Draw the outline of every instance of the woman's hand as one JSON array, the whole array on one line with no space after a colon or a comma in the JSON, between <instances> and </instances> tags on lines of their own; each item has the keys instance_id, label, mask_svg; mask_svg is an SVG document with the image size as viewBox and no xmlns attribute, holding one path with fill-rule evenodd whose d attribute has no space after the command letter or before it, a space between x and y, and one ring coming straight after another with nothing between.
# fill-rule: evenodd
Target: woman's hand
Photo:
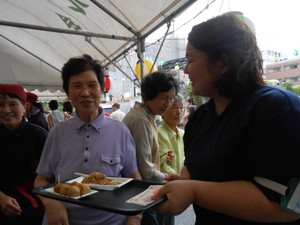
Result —
<instances>
[{"instance_id":1,"label":"woman's hand","mask_svg":"<svg viewBox=\"0 0 300 225\"><path fill-rule=\"evenodd\" d=\"M167 159L167 164L171 166L173 161L174 155L172 150L168 151L168 153L166 157Z\"/></svg>"},{"instance_id":2,"label":"woman's hand","mask_svg":"<svg viewBox=\"0 0 300 225\"><path fill-rule=\"evenodd\" d=\"M186 178L179 174L171 174L166 177L164 179L169 182L169 181L180 180L185 180Z\"/></svg>"},{"instance_id":3,"label":"woman's hand","mask_svg":"<svg viewBox=\"0 0 300 225\"><path fill-rule=\"evenodd\" d=\"M6 195L5 194L1 192L0 204L1 210L5 216L12 217L21 215L22 211L16 199Z\"/></svg>"},{"instance_id":4,"label":"woman's hand","mask_svg":"<svg viewBox=\"0 0 300 225\"><path fill-rule=\"evenodd\" d=\"M178 180L186 180L190 179L190 174L185 165L182 169L181 174L171 174L166 177L165 176L165 180L169 182L169 181Z\"/></svg>"},{"instance_id":5,"label":"woman's hand","mask_svg":"<svg viewBox=\"0 0 300 225\"><path fill-rule=\"evenodd\" d=\"M152 195L152 200L157 200L161 198L166 195L167 197L167 201L163 202L156 207L154 209L159 212L166 212L168 213L177 215L184 211L189 205L193 203L194 199L194 196L192 188L191 182L186 180L176 180L178 181L173 181L166 184L153 196Z\"/></svg>"}]
</instances>

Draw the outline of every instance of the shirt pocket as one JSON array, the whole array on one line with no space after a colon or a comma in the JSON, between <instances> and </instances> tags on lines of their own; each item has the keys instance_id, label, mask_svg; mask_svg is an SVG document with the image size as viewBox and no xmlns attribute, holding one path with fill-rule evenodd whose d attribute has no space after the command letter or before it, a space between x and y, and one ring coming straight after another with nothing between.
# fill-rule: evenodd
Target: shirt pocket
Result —
<instances>
[{"instance_id":1,"label":"shirt pocket","mask_svg":"<svg viewBox=\"0 0 300 225\"><path fill-rule=\"evenodd\" d=\"M101 158L101 162L102 172L108 176L120 176L122 168L121 161L121 160L120 156L114 155L102 155Z\"/></svg>"},{"instance_id":2,"label":"shirt pocket","mask_svg":"<svg viewBox=\"0 0 300 225\"><path fill-rule=\"evenodd\" d=\"M114 165L115 164L120 163L121 160L119 156L112 156L102 155L101 157L101 161L110 165Z\"/></svg>"}]
</instances>

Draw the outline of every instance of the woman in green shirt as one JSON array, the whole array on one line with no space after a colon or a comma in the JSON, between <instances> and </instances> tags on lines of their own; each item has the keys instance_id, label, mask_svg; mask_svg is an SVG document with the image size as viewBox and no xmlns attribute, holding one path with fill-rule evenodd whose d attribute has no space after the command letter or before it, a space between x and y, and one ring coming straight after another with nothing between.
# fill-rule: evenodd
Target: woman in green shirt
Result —
<instances>
[{"instance_id":1,"label":"woman in green shirt","mask_svg":"<svg viewBox=\"0 0 300 225\"><path fill-rule=\"evenodd\" d=\"M160 157L160 166L161 172L172 174L176 173L179 174L181 173L181 170L184 164L184 153L183 134L184 134L183 130L179 129L178 126L183 116L184 109L183 102L183 97L179 94L177 94L174 99L172 106L168 110L167 112L162 115L163 119L162 125L158 129L158 137Z\"/></svg>"}]
</instances>

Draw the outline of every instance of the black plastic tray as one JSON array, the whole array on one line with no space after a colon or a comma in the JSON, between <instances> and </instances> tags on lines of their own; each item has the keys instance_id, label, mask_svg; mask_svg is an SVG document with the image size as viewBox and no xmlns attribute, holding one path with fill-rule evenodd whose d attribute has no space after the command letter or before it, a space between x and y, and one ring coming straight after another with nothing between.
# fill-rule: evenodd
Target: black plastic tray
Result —
<instances>
[{"instance_id":1,"label":"black plastic tray","mask_svg":"<svg viewBox=\"0 0 300 225\"><path fill-rule=\"evenodd\" d=\"M76 204L84 206L103 210L117 213L127 215L135 215L141 213L166 200L166 197L156 200L158 201L153 202L146 206L143 206L134 204L126 203L127 200L140 193L147 189L151 185L162 185L162 183L151 182L145 181L133 180L125 185L113 191L103 191L99 190L98 193L93 194L79 199L74 199L58 195L45 191L45 189L55 186L55 184L52 184L33 189L33 193L45 197L62 201Z\"/></svg>"}]
</instances>

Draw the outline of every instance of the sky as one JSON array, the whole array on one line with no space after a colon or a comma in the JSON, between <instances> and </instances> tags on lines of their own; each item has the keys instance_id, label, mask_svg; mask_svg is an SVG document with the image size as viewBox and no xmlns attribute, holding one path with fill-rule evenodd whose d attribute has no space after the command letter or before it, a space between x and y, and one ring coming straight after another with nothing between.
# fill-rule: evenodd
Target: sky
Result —
<instances>
[{"instance_id":1,"label":"sky","mask_svg":"<svg viewBox=\"0 0 300 225\"><path fill-rule=\"evenodd\" d=\"M261 50L268 49L283 52L291 58L295 57L294 52L296 48L300 52L300 0L214 0L199 0L195 3L179 16L175 18L170 30L175 30L175 36L186 38L192 27L192 26L229 11L238 11L243 13L245 17L251 20L255 27L258 44ZM164 26L148 38L147 40L153 41L164 34L166 30L166 26ZM212 3L205 11L206 5L212 2Z\"/></svg>"}]
</instances>

